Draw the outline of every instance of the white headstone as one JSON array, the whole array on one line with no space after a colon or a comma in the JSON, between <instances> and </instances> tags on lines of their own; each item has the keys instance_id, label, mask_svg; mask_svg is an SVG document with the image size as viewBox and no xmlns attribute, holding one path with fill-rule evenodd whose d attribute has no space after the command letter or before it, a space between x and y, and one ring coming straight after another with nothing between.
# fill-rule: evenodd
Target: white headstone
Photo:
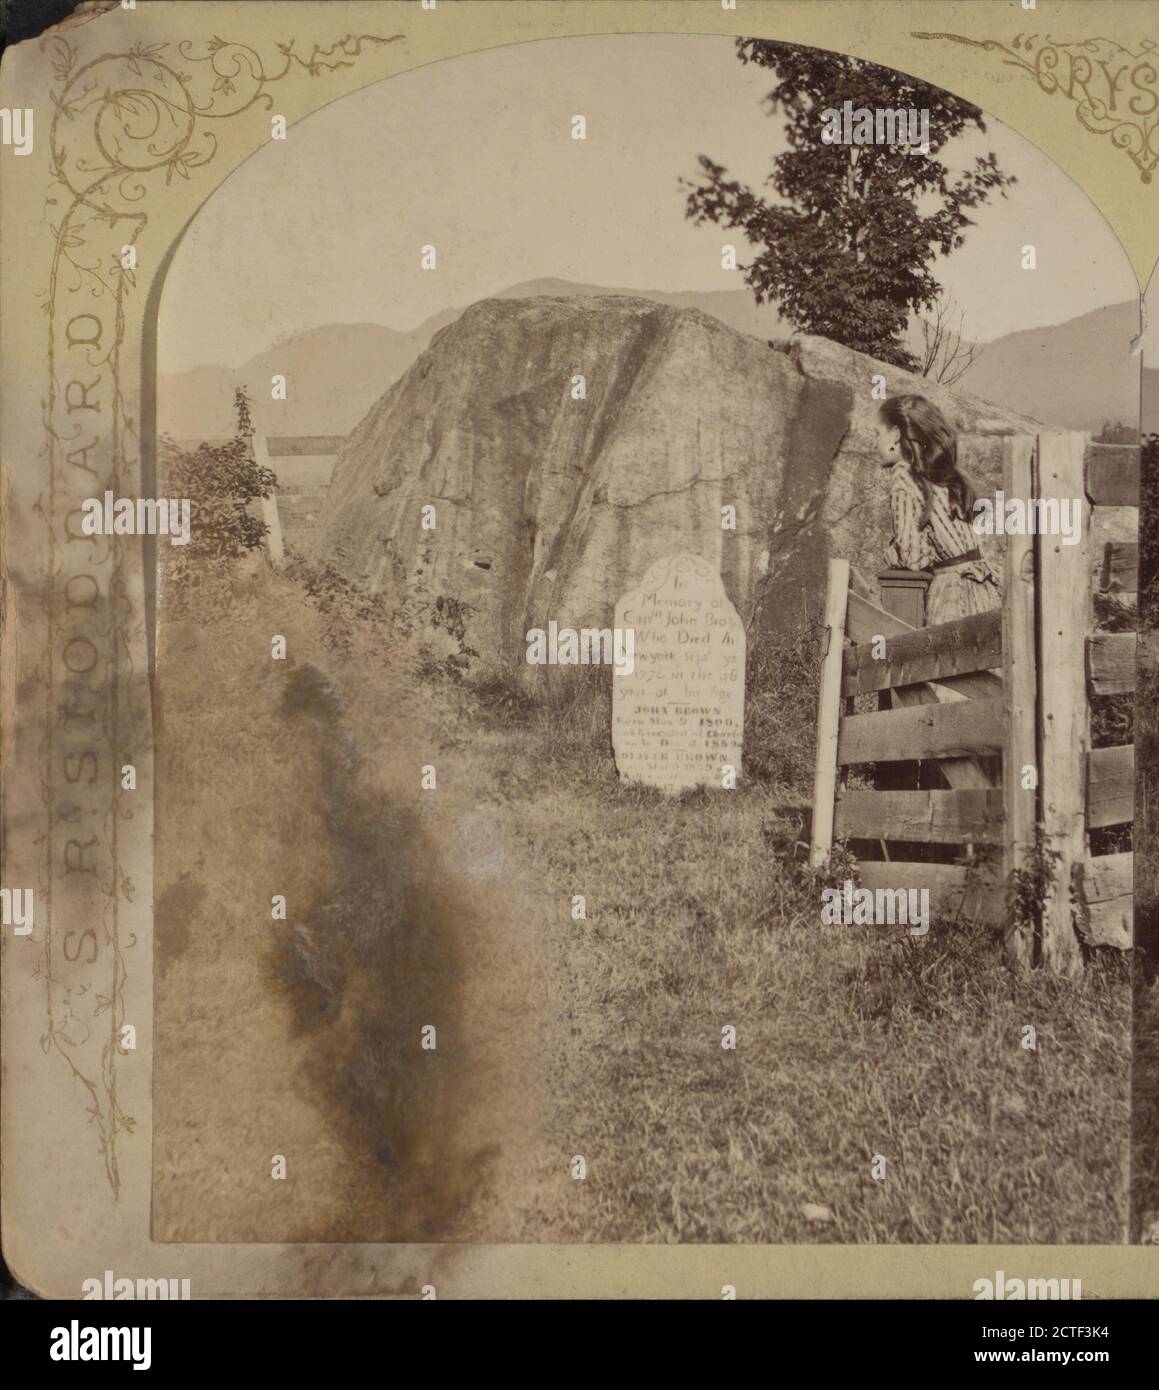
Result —
<instances>
[{"instance_id":1,"label":"white headstone","mask_svg":"<svg viewBox=\"0 0 1159 1390\"><path fill-rule=\"evenodd\" d=\"M740 778L743 728L746 633L714 567L700 557L688 553L669 556L650 567L639 587L622 596L615 609L615 627L635 630L634 668L631 674L613 676L612 740L617 766L623 781L644 783L672 792L702 786L720 788L729 785L728 767Z\"/></svg>"}]
</instances>

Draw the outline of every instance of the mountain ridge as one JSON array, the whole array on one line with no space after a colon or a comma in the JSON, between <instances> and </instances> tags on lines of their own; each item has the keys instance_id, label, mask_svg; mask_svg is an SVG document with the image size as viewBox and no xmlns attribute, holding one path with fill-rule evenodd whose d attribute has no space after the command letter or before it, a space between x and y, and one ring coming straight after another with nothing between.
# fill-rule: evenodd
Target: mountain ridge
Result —
<instances>
[{"instance_id":1,"label":"mountain ridge","mask_svg":"<svg viewBox=\"0 0 1159 1390\"><path fill-rule=\"evenodd\" d=\"M180 439L219 437L233 432L233 388L244 384L252 395L255 426L267 434L350 434L388 385L401 378L440 330L460 318L469 306L440 311L407 333L374 323L329 324L297 332L235 369L206 364L158 377L158 421L161 431ZM1064 427L1098 432L1105 423L1132 423L1139 409L1139 377L1130 358L1130 342L1138 330L1138 305L1126 300L1050 326L1024 329L978 345L981 354L956 384L959 389L1004 407ZM790 337L794 330L772 305L758 306L749 289L665 292L607 288L551 278L520 282L486 299L608 296L641 299L678 308L696 308L746 336L773 341ZM1159 429L1159 368L1142 368L1143 430ZM276 372L287 376L287 400L267 400L261 388Z\"/></svg>"}]
</instances>

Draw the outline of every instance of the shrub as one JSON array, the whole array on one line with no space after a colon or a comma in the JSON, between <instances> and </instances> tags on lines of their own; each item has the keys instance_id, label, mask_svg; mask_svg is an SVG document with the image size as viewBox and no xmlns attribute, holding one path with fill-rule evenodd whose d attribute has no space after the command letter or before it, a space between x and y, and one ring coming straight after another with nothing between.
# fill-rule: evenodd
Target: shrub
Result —
<instances>
[{"instance_id":1,"label":"shrub","mask_svg":"<svg viewBox=\"0 0 1159 1390\"><path fill-rule=\"evenodd\" d=\"M252 510L252 502L271 495L278 482L272 470L257 464L253 456L249 403L243 387L235 390L236 437L218 446L203 442L192 450L183 449L169 436L162 435L159 446L160 471L167 496L190 500L190 537L186 546L165 548L161 572L166 604L173 616L184 616L195 610L202 621L216 621L233 602L238 579L233 562L262 547L268 527Z\"/></svg>"}]
</instances>

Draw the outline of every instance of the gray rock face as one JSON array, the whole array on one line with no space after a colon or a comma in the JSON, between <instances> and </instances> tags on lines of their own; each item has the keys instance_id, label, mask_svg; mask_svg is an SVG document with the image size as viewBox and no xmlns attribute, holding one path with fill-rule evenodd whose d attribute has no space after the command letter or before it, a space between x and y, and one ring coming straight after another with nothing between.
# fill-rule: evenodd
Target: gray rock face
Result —
<instances>
[{"instance_id":1,"label":"gray rock face","mask_svg":"<svg viewBox=\"0 0 1159 1390\"><path fill-rule=\"evenodd\" d=\"M998 477L1002 434L1035 425L820 339L797 336L781 348L737 333L705 314L624 296L481 301L440 332L412 368L371 408L338 457L313 549L347 574L378 586L391 570L417 595L455 598L469 606L468 639L486 667L523 668L526 629L545 625L611 626L614 604L662 556L681 550L702 556L717 569L739 614L776 625L790 621L821 592L829 554L845 555L872 579L889 533L888 498L873 447L872 376L881 373L890 392L914 390L932 397L962 431L965 462L991 483ZM420 529L423 505L436 507L437 529ZM736 530L721 527L725 506L736 507ZM574 398L577 376L583 376L587 397Z\"/></svg>"}]
</instances>

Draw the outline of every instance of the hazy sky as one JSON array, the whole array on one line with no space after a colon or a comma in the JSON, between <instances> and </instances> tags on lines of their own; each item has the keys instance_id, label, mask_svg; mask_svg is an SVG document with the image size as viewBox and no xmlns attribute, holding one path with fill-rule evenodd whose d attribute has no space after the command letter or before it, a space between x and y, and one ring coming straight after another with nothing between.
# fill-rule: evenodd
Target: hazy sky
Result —
<instances>
[{"instance_id":1,"label":"hazy sky","mask_svg":"<svg viewBox=\"0 0 1159 1390\"><path fill-rule=\"evenodd\" d=\"M696 155L706 153L753 186L762 182L781 143L782 121L766 114L762 99L776 80L770 70L739 64L731 40L719 37L631 35L542 41L475 53L389 79L327 106L251 157L207 202L175 255L162 300L159 348L162 373L208 363L232 368L294 333L325 323L373 322L408 331L438 311L467 304L524 280L552 277L611 287L671 291L739 288L740 275L720 268L720 246L738 235L686 222L678 177L697 173ZM1008 195L982 208L964 247L939 268L939 276L966 313L966 336L979 340L1057 322L1137 295L1134 275L1113 233L1084 194L1028 141L992 121L986 137L959 142L963 160L990 146L1020 182ZM588 140L572 141L569 121L576 112L587 116ZM1038 269L1022 271L1019 252L1026 241L1037 246ZM420 270L420 246L437 246L438 270Z\"/></svg>"}]
</instances>

